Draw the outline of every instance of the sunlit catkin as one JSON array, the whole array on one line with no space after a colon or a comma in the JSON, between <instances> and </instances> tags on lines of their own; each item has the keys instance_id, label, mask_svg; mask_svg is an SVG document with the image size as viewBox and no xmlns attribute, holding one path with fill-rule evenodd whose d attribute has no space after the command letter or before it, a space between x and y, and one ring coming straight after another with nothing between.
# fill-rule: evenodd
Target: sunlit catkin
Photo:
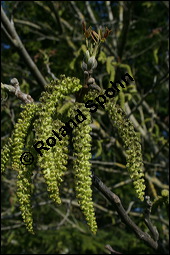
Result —
<instances>
[{"instance_id":1,"label":"sunlit catkin","mask_svg":"<svg viewBox=\"0 0 170 255\"><path fill-rule=\"evenodd\" d=\"M109 114L109 118L110 118L114 126L117 128L121 138L122 138L125 147L127 158L126 156L127 164L127 168L129 172L131 178L132 178L134 186L135 189L139 199L143 201L144 199L144 192L145 188L144 181L143 165L141 147L140 141L134 129L133 125L129 119L128 120L124 111L123 111L121 107L110 101L105 104L106 110L107 110Z\"/></svg>"},{"instance_id":2,"label":"sunlit catkin","mask_svg":"<svg viewBox=\"0 0 170 255\"><path fill-rule=\"evenodd\" d=\"M115 101L107 99L105 104L104 105L105 109L108 113L110 119L112 123L118 130L120 137L121 137L125 147L127 164L126 165L130 175L133 181L134 187L139 199L143 201L144 199L144 192L146 187L144 183L144 179L142 154L140 140L135 131L133 125L126 115L122 108L118 105L116 105ZM98 96L98 92L94 91L95 90L90 90L86 96L83 98L86 100L94 100ZM103 94L104 96L104 91L101 91L100 95Z\"/></svg>"},{"instance_id":3,"label":"sunlit catkin","mask_svg":"<svg viewBox=\"0 0 170 255\"><path fill-rule=\"evenodd\" d=\"M47 91L42 93L40 100L39 108L38 117L34 123L34 128L36 133L36 137L35 141L42 141L45 145L48 138L49 141L49 137L54 137L52 130L53 128L53 116L56 112L56 108L60 101L68 95L77 91L82 87L80 84L78 79L76 78L65 77L63 74L59 79L50 83L46 88ZM62 202L59 195L59 184L62 180L60 174L61 168L61 164L63 161L59 163L58 161L56 164L57 157L56 159L56 154L58 154L57 149L57 145L52 151L50 145L47 150L42 150L42 155L38 155L38 164L42 170L50 197L53 201L59 204ZM65 164L64 163L63 168Z\"/></svg>"},{"instance_id":4,"label":"sunlit catkin","mask_svg":"<svg viewBox=\"0 0 170 255\"><path fill-rule=\"evenodd\" d=\"M20 205L20 209L22 214L23 221L24 221L28 230L29 231L33 233L33 221L31 205L30 196L31 198L31 180L32 172L26 168L26 166L21 163L21 156L23 152L23 148L25 147L25 142L28 132L29 127L30 129L31 122L36 112L37 106L36 104L25 104L27 105L23 106L24 109L21 113L18 121L16 125L15 126L12 138L12 168L17 171L18 171L17 190L17 194Z\"/></svg>"},{"instance_id":5,"label":"sunlit catkin","mask_svg":"<svg viewBox=\"0 0 170 255\"><path fill-rule=\"evenodd\" d=\"M12 143L12 139L10 138L8 138L7 142L4 146L1 153L1 173L5 172L6 166L9 160L10 156L11 149L12 145L11 147Z\"/></svg>"},{"instance_id":6,"label":"sunlit catkin","mask_svg":"<svg viewBox=\"0 0 170 255\"><path fill-rule=\"evenodd\" d=\"M97 227L95 215L92 198L92 191L91 187L92 183L91 171L91 164L89 161L91 157L91 138L90 134L91 128L89 125L91 122L91 116L89 112L85 106L81 103L75 103L73 107L70 112L71 117L75 115L77 109L81 110L81 111L86 118L83 122L77 124L79 126L73 129L73 145L74 151L73 156L76 158L73 162L73 169L75 177L75 183L76 195L81 209L92 232L95 234L97 230Z\"/></svg>"}]
</instances>

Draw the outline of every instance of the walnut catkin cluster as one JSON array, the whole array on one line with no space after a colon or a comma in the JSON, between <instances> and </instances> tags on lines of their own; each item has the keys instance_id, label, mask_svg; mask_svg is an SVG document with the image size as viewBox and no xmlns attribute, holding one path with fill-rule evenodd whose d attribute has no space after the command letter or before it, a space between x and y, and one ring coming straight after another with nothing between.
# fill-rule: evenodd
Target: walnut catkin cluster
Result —
<instances>
[{"instance_id":1,"label":"walnut catkin cluster","mask_svg":"<svg viewBox=\"0 0 170 255\"><path fill-rule=\"evenodd\" d=\"M67 168L70 149L69 141L72 137L73 151L73 170L74 174L76 195L81 209L92 232L96 234L97 227L92 199L92 191L91 187L92 183L91 168L90 158L92 157L91 152L91 129L90 125L91 121L91 114L84 102L80 103L76 102L70 104L70 109L65 110L62 117L59 111L67 97L77 92L83 87L77 78L65 77L63 74L60 78L52 82L46 86L46 91L42 92L39 103L30 103L25 105L12 134L2 152L2 166L1 171L4 172L9 160L12 165L12 169L18 171L17 190L17 194L23 219L28 230L33 233L33 222L31 201L31 197L33 189L32 176L35 167L39 167L42 171L50 198L57 204L61 203L60 193L61 183L63 180L63 176ZM112 103L106 102L105 107L109 114L110 118L118 129L126 147L127 159L127 165L136 190L140 199L143 199L144 190L142 166L141 146L131 123L127 119L122 109ZM26 151L30 150L31 141L33 146L36 142L36 147L40 143L42 149L41 153L34 153L35 165L23 165L21 162L21 155ZM90 91L83 100L92 100L97 95L97 91ZM69 133L63 127L67 124L63 122L70 117L72 121L75 116L77 123L69 120ZM54 138L54 133L59 139ZM48 145L48 147L43 147L43 145Z\"/></svg>"}]
</instances>

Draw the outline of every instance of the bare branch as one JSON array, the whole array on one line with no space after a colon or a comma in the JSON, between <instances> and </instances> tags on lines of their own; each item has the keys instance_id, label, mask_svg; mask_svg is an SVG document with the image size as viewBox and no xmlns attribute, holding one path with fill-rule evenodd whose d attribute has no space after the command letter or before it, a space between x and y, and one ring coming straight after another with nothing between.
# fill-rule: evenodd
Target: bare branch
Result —
<instances>
[{"instance_id":1,"label":"bare branch","mask_svg":"<svg viewBox=\"0 0 170 255\"><path fill-rule=\"evenodd\" d=\"M156 176L152 176L152 177L147 173L145 173L145 178L149 181L153 183L158 187L162 189L168 189L169 187L169 185L165 184L162 183Z\"/></svg>"},{"instance_id":2,"label":"bare branch","mask_svg":"<svg viewBox=\"0 0 170 255\"><path fill-rule=\"evenodd\" d=\"M66 20L61 17L60 18L60 19L64 26L71 31L73 31L74 30L70 23L66 21Z\"/></svg>"},{"instance_id":3,"label":"bare branch","mask_svg":"<svg viewBox=\"0 0 170 255\"><path fill-rule=\"evenodd\" d=\"M121 201L119 197L114 193L110 191L108 187L95 175L93 173L93 185L109 200L114 207L114 208L118 213L124 223L135 233L137 237L143 241L149 246L156 250L158 247L158 243L151 238L150 235L149 235L141 230L131 219L127 214L121 203Z\"/></svg>"},{"instance_id":4,"label":"bare branch","mask_svg":"<svg viewBox=\"0 0 170 255\"><path fill-rule=\"evenodd\" d=\"M148 135L146 131L142 128L132 113L132 115L129 114L131 113L131 110L128 103L126 101L125 105L125 109L128 117L129 117L133 124L136 129L139 130L139 131L143 137L147 140L148 139ZM130 115L130 117L128 116Z\"/></svg>"},{"instance_id":5,"label":"bare branch","mask_svg":"<svg viewBox=\"0 0 170 255\"><path fill-rule=\"evenodd\" d=\"M169 1L162 1L162 2L169 10Z\"/></svg>"},{"instance_id":6,"label":"bare branch","mask_svg":"<svg viewBox=\"0 0 170 255\"><path fill-rule=\"evenodd\" d=\"M50 14L55 23L57 23L56 16L55 15L47 5L43 3L45 2L41 1L34 1L34 3L41 7L43 10L44 11L47 13L48 13L49 16ZM44 23L43 24L44 26ZM54 33L54 30L53 31Z\"/></svg>"},{"instance_id":7,"label":"bare branch","mask_svg":"<svg viewBox=\"0 0 170 255\"><path fill-rule=\"evenodd\" d=\"M49 63L45 63L47 70L48 74L55 80L58 78L53 74L55 73L51 72L50 65Z\"/></svg>"},{"instance_id":8,"label":"bare branch","mask_svg":"<svg viewBox=\"0 0 170 255\"><path fill-rule=\"evenodd\" d=\"M76 4L75 1L70 1L70 3L72 7L75 12L75 14L76 12L78 17L81 22L85 19L84 16L79 9Z\"/></svg>"},{"instance_id":9,"label":"bare branch","mask_svg":"<svg viewBox=\"0 0 170 255\"><path fill-rule=\"evenodd\" d=\"M74 223L72 220L68 219L68 217L62 212L60 211L62 210L58 210L60 209L53 207L55 206L50 207L61 216L62 216L67 223L68 224L69 223L73 228L77 228L80 232L85 233L87 232L79 226L79 225Z\"/></svg>"},{"instance_id":10,"label":"bare branch","mask_svg":"<svg viewBox=\"0 0 170 255\"><path fill-rule=\"evenodd\" d=\"M113 249L110 245L108 245L108 244L104 247L112 253L110 254L123 254L114 250Z\"/></svg>"},{"instance_id":11,"label":"bare branch","mask_svg":"<svg viewBox=\"0 0 170 255\"><path fill-rule=\"evenodd\" d=\"M14 22L19 24L28 26L34 28L32 29L42 30L42 27L38 25L27 20L22 20L14 18Z\"/></svg>"},{"instance_id":12,"label":"bare branch","mask_svg":"<svg viewBox=\"0 0 170 255\"><path fill-rule=\"evenodd\" d=\"M97 22L97 21L95 17L91 7L89 3L89 1L85 1L85 2L87 9L89 15L92 21L96 26Z\"/></svg>"},{"instance_id":13,"label":"bare branch","mask_svg":"<svg viewBox=\"0 0 170 255\"><path fill-rule=\"evenodd\" d=\"M145 131L140 125L133 114L129 114L131 113L131 110L128 103L126 101L125 106L126 113L129 118L133 124L135 128L139 131L144 139L147 143L152 144L153 149L153 153L156 155L158 155L161 150L162 150L162 147L160 151L158 146L152 138L152 137L150 133ZM153 157L155 158L155 156L153 156L152 155L152 159L153 161Z\"/></svg>"},{"instance_id":14,"label":"bare branch","mask_svg":"<svg viewBox=\"0 0 170 255\"><path fill-rule=\"evenodd\" d=\"M167 125L161 121L159 117L152 107L151 108L145 100L142 102L142 104L145 108L149 114L153 115L159 125L163 127L165 130L165 131L169 132L169 129ZM132 110L133 112L133 109Z\"/></svg>"},{"instance_id":15,"label":"bare branch","mask_svg":"<svg viewBox=\"0 0 170 255\"><path fill-rule=\"evenodd\" d=\"M124 1L123 5L124 3L123 18L123 26L121 32L120 39L119 37L118 50L118 55L120 59L121 60L123 56L124 51L126 42L127 41L127 37L129 29L130 22L132 10L133 3L131 2L127 2L125 3Z\"/></svg>"},{"instance_id":16,"label":"bare branch","mask_svg":"<svg viewBox=\"0 0 170 255\"><path fill-rule=\"evenodd\" d=\"M113 21L114 18L113 15L110 4L110 1L107 1L105 2L108 13L108 15L109 21Z\"/></svg>"},{"instance_id":17,"label":"bare branch","mask_svg":"<svg viewBox=\"0 0 170 255\"><path fill-rule=\"evenodd\" d=\"M148 228L152 234L154 240L157 241L158 241L159 237L159 234L156 227L152 225L150 218L151 211L152 205L151 200L150 202L150 197L148 196L146 196L145 199L146 204L146 208L144 212L144 217L145 217L144 219L146 224Z\"/></svg>"},{"instance_id":18,"label":"bare branch","mask_svg":"<svg viewBox=\"0 0 170 255\"><path fill-rule=\"evenodd\" d=\"M54 14L57 22L58 28L58 29L61 35L64 31L63 24L61 23L61 19L58 13L58 10L56 5L57 5L56 1L51 1Z\"/></svg>"},{"instance_id":19,"label":"bare branch","mask_svg":"<svg viewBox=\"0 0 170 255\"><path fill-rule=\"evenodd\" d=\"M125 2L121 1L119 3L119 36L123 28L123 15L124 3Z\"/></svg>"},{"instance_id":20,"label":"bare branch","mask_svg":"<svg viewBox=\"0 0 170 255\"><path fill-rule=\"evenodd\" d=\"M14 226L14 224L10 226L1 227L1 231L5 231L14 229L19 228L25 224L23 223L19 223L21 224L15 224Z\"/></svg>"},{"instance_id":21,"label":"bare branch","mask_svg":"<svg viewBox=\"0 0 170 255\"><path fill-rule=\"evenodd\" d=\"M30 95L23 93L20 89L19 83L17 79L16 78L12 78L14 79L10 79L12 80L10 81L12 85L9 85L1 83L1 88L4 89L8 90L10 92L15 94L17 98L18 98L24 102L25 103L33 103L34 101L34 100Z\"/></svg>"},{"instance_id":22,"label":"bare branch","mask_svg":"<svg viewBox=\"0 0 170 255\"><path fill-rule=\"evenodd\" d=\"M66 222L70 214L70 212L71 206L70 208L71 204L71 200L70 203L68 205L67 211L65 215L63 213L62 215L63 219L59 222L61 223L58 223L57 228L58 229ZM53 210L53 205L51 205L50 206ZM59 211L61 212L60 209Z\"/></svg>"},{"instance_id":23,"label":"bare branch","mask_svg":"<svg viewBox=\"0 0 170 255\"><path fill-rule=\"evenodd\" d=\"M9 41L12 41L12 38L11 37L1 22L1 29L4 34Z\"/></svg>"},{"instance_id":24,"label":"bare branch","mask_svg":"<svg viewBox=\"0 0 170 255\"><path fill-rule=\"evenodd\" d=\"M8 34L7 39L16 47L18 51L21 56L25 61L30 70L39 84L44 87L46 84L46 82L44 78L39 70L31 58L24 46L17 33L13 24L13 23L10 22L3 9L1 5L1 13L2 25L3 23L2 29L5 28L4 32L7 36L7 32Z\"/></svg>"},{"instance_id":25,"label":"bare branch","mask_svg":"<svg viewBox=\"0 0 170 255\"><path fill-rule=\"evenodd\" d=\"M153 93L153 92L156 87L157 86L159 85L160 86L166 81L168 81L168 74L167 72L164 76L154 83L153 84L151 88L141 97L140 96L140 100L137 105L135 105L134 109L132 109L130 113L128 115L129 118L131 114L136 111L136 110L143 102L145 98L146 100L146 97L152 93Z\"/></svg>"}]
</instances>

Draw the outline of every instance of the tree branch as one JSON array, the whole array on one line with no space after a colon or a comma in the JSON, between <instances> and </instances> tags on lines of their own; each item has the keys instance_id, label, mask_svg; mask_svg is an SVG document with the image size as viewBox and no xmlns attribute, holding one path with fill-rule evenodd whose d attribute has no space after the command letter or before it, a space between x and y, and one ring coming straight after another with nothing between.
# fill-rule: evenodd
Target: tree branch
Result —
<instances>
[{"instance_id":1,"label":"tree branch","mask_svg":"<svg viewBox=\"0 0 170 255\"><path fill-rule=\"evenodd\" d=\"M110 1L106 1L105 4L107 9L109 21L113 21L114 18L112 10L111 11Z\"/></svg>"},{"instance_id":2,"label":"tree branch","mask_svg":"<svg viewBox=\"0 0 170 255\"><path fill-rule=\"evenodd\" d=\"M12 22L10 22L3 9L1 5L1 13L2 25L3 23L2 29L4 29L4 33L7 35L8 34L7 38L13 45L18 51L20 55L25 61L31 72L32 73L39 84L44 87L46 84L46 82L44 78L39 70L31 58L24 46L18 35Z\"/></svg>"},{"instance_id":3,"label":"tree branch","mask_svg":"<svg viewBox=\"0 0 170 255\"><path fill-rule=\"evenodd\" d=\"M85 6L86 4L87 11L90 17L92 22L93 22L94 25L97 25L97 21L91 7L89 3L89 1L85 1Z\"/></svg>"},{"instance_id":4,"label":"tree branch","mask_svg":"<svg viewBox=\"0 0 170 255\"><path fill-rule=\"evenodd\" d=\"M131 2L127 2L125 3L124 4L123 21L123 26L120 37L118 45L118 55L120 59L121 61L123 56L123 55L127 39L128 30L129 30L130 21L131 17L132 9L133 4Z\"/></svg>"},{"instance_id":5,"label":"tree branch","mask_svg":"<svg viewBox=\"0 0 170 255\"><path fill-rule=\"evenodd\" d=\"M34 101L34 100L30 95L23 93L20 89L19 83L17 79L15 78L14 78L9 82L13 85L9 85L1 83L1 88L4 89L8 90L10 92L15 94L17 98L18 98L24 102L25 103L33 103Z\"/></svg>"},{"instance_id":6,"label":"tree branch","mask_svg":"<svg viewBox=\"0 0 170 255\"><path fill-rule=\"evenodd\" d=\"M111 254L123 254L114 250L113 249L110 245L107 244L105 247L107 250L111 252Z\"/></svg>"},{"instance_id":7,"label":"tree branch","mask_svg":"<svg viewBox=\"0 0 170 255\"><path fill-rule=\"evenodd\" d=\"M78 18L81 22L85 19L84 16L77 6L75 2L76 1L70 1L70 3L74 11L74 13L76 13Z\"/></svg>"},{"instance_id":8,"label":"tree branch","mask_svg":"<svg viewBox=\"0 0 170 255\"><path fill-rule=\"evenodd\" d=\"M157 241L158 241L159 237L159 234L156 227L152 225L150 218L151 211L152 205L151 200L150 202L150 197L148 196L147 195L145 200L146 204L146 208L144 212L144 217L145 217L144 219L145 223L150 231L152 235L154 240Z\"/></svg>"},{"instance_id":9,"label":"tree branch","mask_svg":"<svg viewBox=\"0 0 170 255\"><path fill-rule=\"evenodd\" d=\"M166 74L153 84L151 88L142 96L140 97L140 101L135 105L134 109L132 109L130 113L128 115L129 118L131 114L136 111L137 108L141 105L148 95L152 94L154 90L156 87L157 86L159 85L160 87L164 82L168 81L168 73L166 73Z\"/></svg>"},{"instance_id":10,"label":"tree branch","mask_svg":"<svg viewBox=\"0 0 170 255\"><path fill-rule=\"evenodd\" d=\"M141 230L130 218L127 214L121 203L120 199L117 195L110 191L108 187L95 175L93 173L92 179L93 185L110 201L114 208L118 213L124 223L135 233L137 237L143 241L149 246L156 250L158 248L158 244L157 241L155 241L146 233Z\"/></svg>"}]
</instances>

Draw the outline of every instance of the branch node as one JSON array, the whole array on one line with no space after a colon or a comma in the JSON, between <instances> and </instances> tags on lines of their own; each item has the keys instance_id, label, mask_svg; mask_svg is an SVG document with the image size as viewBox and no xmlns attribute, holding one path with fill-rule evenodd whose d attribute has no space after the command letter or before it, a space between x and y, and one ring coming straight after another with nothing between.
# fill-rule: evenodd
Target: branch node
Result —
<instances>
[{"instance_id":1,"label":"branch node","mask_svg":"<svg viewBox=\"0 0 170 255\"><path fill-rule=\"evenodd\" d=\"M146 208L144 211L144 219L145 223L150 231L152 235L154 240L157 241L158 241L159 237L159 234L155 225L154 227L151 222L150 216L152 207L152 203L149 196L145 196L145 200Z\"/></svg>"}]
</instances>

